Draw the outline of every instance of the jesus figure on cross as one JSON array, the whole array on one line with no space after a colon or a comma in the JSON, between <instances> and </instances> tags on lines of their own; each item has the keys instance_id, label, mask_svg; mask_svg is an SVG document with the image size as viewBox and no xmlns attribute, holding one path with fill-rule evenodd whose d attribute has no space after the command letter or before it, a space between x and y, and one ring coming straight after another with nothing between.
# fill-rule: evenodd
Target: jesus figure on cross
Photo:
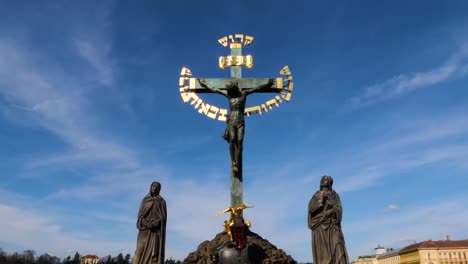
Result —
<instances>
[{"instance_id":1,"label":"jesus figure on cross","mask_svg":"<svg viewBox=\"0 0 468 264\"><path fill-rule=\"evenodd\" d=\"M228 98L230 112L227 119L227 125L226 130L223 136L225 140L227 140L230 145L230 153L233 172L237 175L239 175L239 171L242 166L242 161L243 141L245 126L244 116L246 100L247 95L263 89L271 88L275 84L275 79L271 78L266 84L260 85L255 88L239 89L237 80L230 80L226 85L226 90L210 87L204 79L198 79L200 85L214 93L218 93Z\"/></svg>"}]
</instances>

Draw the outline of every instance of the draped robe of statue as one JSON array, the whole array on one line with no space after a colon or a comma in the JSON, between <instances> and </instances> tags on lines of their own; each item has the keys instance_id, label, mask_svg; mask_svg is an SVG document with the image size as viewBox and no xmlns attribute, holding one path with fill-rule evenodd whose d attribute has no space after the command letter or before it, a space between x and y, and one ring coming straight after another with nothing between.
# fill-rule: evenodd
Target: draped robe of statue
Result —
<instances>
[{"instance_id":1,"label":"draped robe of statue","mask_svg":"<svg viewBox=\"0 0 468 264\"><path fill-rule=\"evenodd\" d=\"M167 213L165 200L160 195L152 196L151 192L142 200L138 214L137 227L139 231L137 241L137 246L132 264L164 264L165 258L165 247L166 227ZM151 223L155 221L159 221L159 226L151 228Z\"/></svg>"},{"instance_id":2,"label":"draped robe of statue","mask_svg":"<svg viewBox=\"0 0 468 264\"><path fill-rule=\"evenodd\" d=\"M308 209L308 225L312 232L312 249L314 264L348 264L348 258L345 246L344 238L341 227L342 211L342 205L338 194L332 189L328 193L324 206L320 206L320 201L321 191L317 191L309 202ZM327 216L326 213L327 210L333 210L332 214Z\"/></svg>"}]
</instances>

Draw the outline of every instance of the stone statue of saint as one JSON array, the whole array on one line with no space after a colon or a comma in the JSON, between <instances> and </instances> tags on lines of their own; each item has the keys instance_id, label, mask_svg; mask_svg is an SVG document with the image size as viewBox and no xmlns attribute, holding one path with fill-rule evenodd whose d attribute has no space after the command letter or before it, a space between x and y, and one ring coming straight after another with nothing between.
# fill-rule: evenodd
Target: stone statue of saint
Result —
<instances>
[{"instance_id":1,"label":"stone statue of saint","mask_svg":"<svg viewBox=\"0 0 468 264\"><path fill-rule=\"evenodd\" d=\"M165 247L166 227L167 213L165 200L159 195L161 187L160 182L152 182L149 193L143 199L141 203L136 224L139 231L137 241L136 249L132 264L164 264L165 258Z\"/></svg>"},{"instance_id":2,"label":"stone statue of saint","mask_svg":"<svg viewBox=\"0 0 468 264\"><path fill-rule=\"evenodd\" d=\"M226 90L210 87L204 79L198 79L200 85L214 93L218 93L228 98L229 102L229 108L230 110L227 122L227 127L223 137L227 140L230 145L230 153L233 172L238 171L242 163L243 142L245 126L244 115L247 96L250 94L266 88L271 88L276 81L272 78L267 83L251 89L239 89L237 81L231 80L226 86Z\"/></svg>"},{"instance_id":3,"label":"stone statue of saint","mask_svg":"<svg viewBox=\"0 0 468 264\"><path fill-rule=\"evenodd\" d=\"M332 189L333 181L332 176L322 176L320 183L320 190L316 192L309 202L308 209L308 226L312 231L312 244L313 264L348 264L349 262L344 239L341 227L342 213L343 212L341 202L338 194Z\"/></svg>"}]
</instances>

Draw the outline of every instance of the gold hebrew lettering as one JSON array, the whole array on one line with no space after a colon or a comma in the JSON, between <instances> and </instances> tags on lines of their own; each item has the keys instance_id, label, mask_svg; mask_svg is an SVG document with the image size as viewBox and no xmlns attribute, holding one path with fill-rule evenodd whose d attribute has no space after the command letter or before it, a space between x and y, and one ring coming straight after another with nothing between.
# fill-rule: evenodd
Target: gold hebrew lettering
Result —
<instances>
[{"instance_id":1,"label":"gold hebrew lettering","mask_svg":"<svg viewBox=\"0 0 468 264\"><path fill-rule=\"evenodd\" d=\"M279 105L275 98L272 99L266 102L266 104L269 108L271 111L272 107L273 104L277 106L278 108L279 106Z\"/></svg>"},{"instance_id":2,"label":"gold hebrew lettering","mask_svg":"<svg viewBox=\"0 0 468 264\"><path fill-rule=\"evenodd\" d=\"M284 66L282 70L281 69L280 74L285 75L290 75L291 73L288 66Z\"/></svg>"},{"instance_id":3,"label":"gold hebrew lettering","mask_svg":"<svg viewBox=\"0 0 468 264\"><path fill-rule=\"evenodd\" d=\"M202 102L202 101L195 93L191 92L189 92L190 98L191 96L194 100L190 102L190 105L192 105L196 104L195 109L198 108L199 101Z\"/></svg>"},{"instance_id":4,"label":"gold hebrew lettering","mask_svg":"<svg viewBox=\"0 0 468 264\"><path fill-rule=\"evenodd\" d=\"M226 68L227 64L226 66L226 58L224 56L220 56L219 59L219 67L222 69Z\"/></svg>"},{"instance_id":5,"label":"gold hebrew lettering","mask_svg":"<svg viewBox=\"0 0 468 264\"><path fill-rule=\"evenodd\" d=\"M261 108L264 112L268 112L268 109L266 105L265 104L261 104Z\"/></svg>"},{"instance_id":6,"label":"gold hebrew lettering","mask_svg":"<svg viewBox=\"0 0 468 264\"><path fill-rule=\"evenodd\" d=\"M228 67L229 66L233 65L233 60L235 59L231 56L227 56L226 58L227 62Z\"/></svg>"},{"instance_id":7,"label":"gold hebrew lettering","mask_svg":"<svg viewBox=\"0 0 468 264\"><path fill-rule=\"evenodd\" d=\"M184 86L185 80L189 79L186 77L180 77L179 80L179 86Z\"/></svg>"},{"instance_id":8,"label":"gold hebrew lettering","mask_svg":"<svg viewBox=\"0 0 468 264\"><path fill-rule=\"evenodd\" d=\"M253 40L253 37L251 36L245 35L244 47L245 46L250 45Z\"/></svg>"},{"instance_id":9,"label":"gold hebrew lettering","mask_svg":"<svg viewBox=\"0 0 468 264\"><path fill-rule=\"evenodd\" d=\"M185 67L183 67L181 71L181 75L186 76L192 76L192 73L191 73L190 69L189 69Z\"/></svg>"},{"instance_id":10,"label":"gold hebrew lettering","mask_svg":"<svg viewBox=\"0 0 468 264\"><path fill-rule=\"evenodd\" d=\"M235 34L235 38L239 40L235 42L242 43L243 41L244 35L242 34Z\"/></svg>"},{"instance_id":11,"label":"gold hebrew lettering","mask_svg":"<svg viewBox=\"0 0 468 264\"><path fill-rule=\"evenodd\" d=\"M229 46L228 45L228 38L225 36L221 38L218 40L219 43L225 47Z\"/></svg>"},{"instance_id":12,"label":"gold hebrew lettering","mask_svg":"<svg viewBox=\"0 0 468 264\"><path fill-rule=\"evenodd\" d=\"M209 110L208 114L207 115L209 118L216 119L216 116L219 110L219 108L215 106L212 105Z\"/></svg>"},{"instance_id":13,"label":"gold hebrew lettering","mask_svg":"<svg viewBox=\"0 0 468 264\"><path fill-rule=\"evenodd\" d=\"M252 68L254 63L253 62L253 57L251 55L247 55L244 57L244 61L247 68Z\"/></svg>"},{"instance_id":14,"label":"gold hebrew lettering","mask_svg":"<svg viewBox=\"0 0 468 264\"><path fill-rule=\"evenodd\" d=\"M251 107L245 109L245 113L248 117L249 116L253 113L257 113L262 114L262 110L261 110L260 106L255 106Z\"/></svg>"},{"instance_id":15,"label":"gold hebrew lettering","mask_svg":"<svg viewBox=\"0 0 468 264\"><path fill-rule=\"evenodd\" d=\"M229 35L230 44L231 43L235 43L234 36L233 35Z\"/></svg>"},{"instance_id":16,"label":"gold hebrew lettering","mask_svg":"<svg viewBox=\"0 0 468 264\"><path fill-rule=\"evenodd\" d=\"M190 90L194 90L196 87L197 79L195 78L190 78L189 81L189 86Z\"/></svg>"},{"instance_id":17,"label":"gold hebrew lettering","mask_svg":"<svg viewBox=\"0 0 468 264\"><path fill-rule=\"evenodd\" d=\"M219 111L219 115L218 120L221 121L226 121L227 119L227 109L220 109Z\"/></svg>"},{"instance_id":18,"label":"gold hebrew lettering","mask_svg":"<svg viewBox=\"0 0 468 264\"><path fill-rule=\"evenodd\" d=\"M235 56L234 59L234 65L237 66L241 66L243 63L243 56Z\"/></svg>"},{"instance_id":19,"label":"gold hebrew lettering","mask_svg":"<svg viewBox=\"0 0 468 264\"><path fill-rule=\"evenodd\" d=\"M198 111L199 113L203 113L203 114L207 115L210 108L210 105L209 104L201 103L200 108Z\"/></svg>"},{"instance_id":20,"label":"gold hebrew lettering","mask_svg":"<svg viewBox=\"0 0 468 264\"><path fill-rule=\"evenodd\" d=\"M198 109L199 108L202 103L203 105L203 103L202 99L198 98L198 100L194 101L196 100L192 101L191 105L195 104L194 107L194 109Z\"/></svg>"},{"instance_id":21,"label":"gold hebrew lettering","mask_svg":"<svg viewBox=\"0 0 468 264\"><path fill-rule=\"evenodd\" d=\"M195 94L191 92L183 92L183 89L185 88L180 88L181 96L184 102L185 103L189 102L192 99L194 99L191 103L192 106L198 99L199 101L199 97Z\"/></svg>"},{"instance_id":22,"label":"gold hebrew lettering","mask_svg":"<svg viewBox=\"0 0 468 264\"><path fill-rule=\"evenodd\" d=\"M283 88L283 80L280 76L279 78L276 78L276 87L279 88Z\"/></svg>"},{"instance_id":23,"label":"gold hebrew lettering","mask_svg":"<svg viewBox=\"0 0 468 264\"><path fill-rule=\"evenodd\" d=\"M289 82L289 86L287 88L283 88L283 92L281 93L281 97L287 101L289 102L291 98L293 87L293 82Z\"/></svg>"},{"instance_id":24,"label":"gold hebrew lettering","mask_svg":"<svg viewBox=\"0 0 468 264\"><path fill-rule=\"evenodd\" d=\"M282 103L282 101L280 97L281 96L275 96L276 101L280 103Z\"/></svg>"},{"instance_id":25,"label":"gold hebrew lettering","mask_svg":"<svg viewBox=\"0 0 468 264\"><path fill-rule=\"evenodd\" d=\"M185 92L181 92L181 96L183 100L184 103L187 103L190 99L191 98L190 93Z\"/></svg>"}]
</instances>

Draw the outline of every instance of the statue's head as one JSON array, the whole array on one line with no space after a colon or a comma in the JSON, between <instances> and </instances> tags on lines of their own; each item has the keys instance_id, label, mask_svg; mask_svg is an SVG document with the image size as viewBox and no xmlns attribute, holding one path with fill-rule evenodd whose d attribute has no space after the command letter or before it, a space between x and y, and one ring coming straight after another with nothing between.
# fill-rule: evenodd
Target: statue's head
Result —
<instances>
[{"instance_id":1,"label":"statue's head","mask_svg":"<svg viewBox=\"0 0 468 264\"><path fill-rule=\"evenodd\" d=\"M248 226L244 223L244 219L240 216L238 216L234 218L234 223L230 228L231 233L234 246L238 249L243 249L246 245L246 237Z\"/></svg>"},{"instance_id":2,"label":"statue's head","mask_svg":"<svg viewBox=\"0 0 468 264\"><path fill-rule=\"evenodd\" d=\"M234 91L239 90L238 83L239 82L235 80L231 80L227 83L226 87L228 90L229 91Z\"/></svg>"},{"instance_id":3,"label":"statue's head","mask_svg":"<svg viewBox=\"0 0 468 264\"><path fill-rule=\"evenodd\" d=\"M324 175L321 179L320 184L320 188L325 187L329 187L327 188L331 189L333 184L333 180L331 176L327 175Z\"/></svg>"},{"instance_id":4,"label":"statue's head","mask_svg":"<svg viewBox=\"0 0 468 264\"><path fill-rule=\"evenodd\" d=\"M152 193L150 194L154 196L155 195L159 195L161 189L161 185L160 183L155 181L155 183L154 181L151 185L150 191Z\"/></svg>"}]
</instances>

